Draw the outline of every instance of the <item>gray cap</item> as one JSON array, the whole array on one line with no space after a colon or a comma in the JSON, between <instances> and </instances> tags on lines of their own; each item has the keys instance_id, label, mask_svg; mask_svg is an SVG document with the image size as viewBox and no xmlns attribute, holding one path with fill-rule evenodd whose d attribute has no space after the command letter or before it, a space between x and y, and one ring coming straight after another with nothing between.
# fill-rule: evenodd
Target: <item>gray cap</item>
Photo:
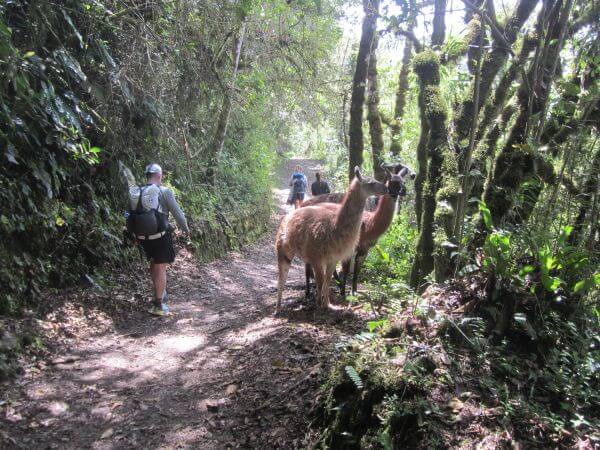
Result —
<instances>
[{"instance_id":1,"label":"gray cap","mask_svg":"<svg viewBox=\"0 0 600 450\"><path fill-rule=\"evenodd\" d=\"M161 166L155 163L152 163L148 165L145 170L145 174L151 174L158 173L162 173L162 169Z\"/></svg>"}]
</instances>

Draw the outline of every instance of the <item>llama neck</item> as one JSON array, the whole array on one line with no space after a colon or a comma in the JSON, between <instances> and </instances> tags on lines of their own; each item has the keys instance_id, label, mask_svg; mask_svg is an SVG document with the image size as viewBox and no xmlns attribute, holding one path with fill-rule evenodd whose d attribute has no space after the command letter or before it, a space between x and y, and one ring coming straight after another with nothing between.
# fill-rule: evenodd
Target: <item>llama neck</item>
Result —
<instances>
[{"instance_id":1,"label":"llama neck","mask_svg":"<svg viewBox=\"0 0 600 450\"><path fill-rule=\"evenodd\" d=\"M339 233L343 233L346 231L353 233L359 227L362 221L362 216L365 204L366 198L360 189L359 182L355 179L350 186L341 203L341 207L337 217L336 224Z\"/></svg>"},{"instance_id":2,"label":"llama neck","mask_svg":"<svg viewBox=\"0 0 600 450\"><path fill-rule=\"evenodd\" d=\"M388 194L381 196L377 207L373 214L371 224L369 224L371 229L370 231L378 237L384 233L389 227L393 219L395 210L396 199L394 199Z\"/></svg>"}]
</instances>

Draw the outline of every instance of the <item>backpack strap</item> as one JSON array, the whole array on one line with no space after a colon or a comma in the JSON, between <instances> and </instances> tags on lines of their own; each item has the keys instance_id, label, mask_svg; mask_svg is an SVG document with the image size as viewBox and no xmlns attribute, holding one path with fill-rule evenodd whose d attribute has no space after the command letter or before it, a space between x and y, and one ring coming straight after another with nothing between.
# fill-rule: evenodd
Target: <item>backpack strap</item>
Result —
<instances>
[{"instance_id":1,"label":"backpack strap","mask_svg":"<svg viewBox=\"0 0 600 450\"><path fill-rule=\"evenodd\" d=\"M143 188L140 184L138 187L139 187L140 191L138 200L136 208L136 212L140 214L143 210L142 201L142 197L143 193L147 186L143 186Z\"/></svg>"}]
</instances>

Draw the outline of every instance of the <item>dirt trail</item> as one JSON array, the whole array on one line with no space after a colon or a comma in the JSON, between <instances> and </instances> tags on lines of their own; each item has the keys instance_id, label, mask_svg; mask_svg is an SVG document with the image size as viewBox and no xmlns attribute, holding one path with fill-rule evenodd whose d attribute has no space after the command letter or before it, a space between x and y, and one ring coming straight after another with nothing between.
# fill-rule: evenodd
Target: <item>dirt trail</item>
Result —
<instances>
[{"instance_id":1,"label":"dirt trail","mask_svg":"<svg viewBox=\"0 0 600 450\"><path fill-rule=\"evenodd\" d=\"M51 315L45 328L52 331L52 320L75 328L56 350L48 363L40 362L30 367L17 383L3 386L0 407L0 444L16 448L92 448L96 449L129 448L294 448L306 446L310 411L316 401L319 379L326 371L337 341L344 335L354 334L361 326L360 320L340 307L322 316L303 300L303 270L298 260L290 272L283 303L283 318L272 318L276 299L276 262L273 245L278 215L273 220L272 233L253 246L206 265L198 265L191 254L182 249L169 273L170 306L174 314L165 318L152 318L141 309L147 304L138 297L129 310L123 310L121 322L101 321L93 326L78 326L88 312L74 302L61 317ZM281 189L275 192L282 205L287 197L287 183L291 167L297 163L303 164L310 181L319 161L292 160L280 175ZM122 274L122 287L110 295L118 296L140 288L144 294L150 289L132 274Z\"/></svg>"}]
</instances>

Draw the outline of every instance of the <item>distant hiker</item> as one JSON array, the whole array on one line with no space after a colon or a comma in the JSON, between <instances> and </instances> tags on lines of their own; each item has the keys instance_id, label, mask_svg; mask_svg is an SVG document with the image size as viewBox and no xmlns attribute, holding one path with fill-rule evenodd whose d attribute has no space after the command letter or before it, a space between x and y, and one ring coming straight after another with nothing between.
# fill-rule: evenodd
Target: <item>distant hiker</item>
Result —
<instances>
[{"instance_id":1,"label":"distant hiker","mask_svg":"<svg viewBox=\"0 0 600 450\"><path fill-rule=\"evenodd\" d=\"M168 223L169 212L173 214L180 229L189 235L189 229L184 214L178 205L171 190L161 185L162 177L162 169L158 164L152 163L146 167L145 172L147 184L140 186L131 186L129 191L130 209L127 221L128 230L133 234L143 249L150 262L150 272L154 289L154 297L152 306L149 312L155 315L164 315L168 313L166 285L167 281L166 276L167 265L174 262L175 254L172 238L172 226Z\"/></svg>"},{"instance_id":2,"label":"distant hiker","mask_svg":"<svg viewBox=\"0 0 600 450\"><path fill-rule=\"evenodd\" d=\"M315 196L323 194L329 194L330 192L330 188L329 184L325 181L321 179L321 173L316 171L315 175L316 181L312 183L311 188L311 192L313 196Z\"/></svg>"},{"instance_id":3,"label":"distant hiker","mask_svg":"<svg viewBox=\"0 0 600 450\"><path fill-rule=\"evenodd\" d=\"M308 186L308 180L304 174L301 166L297 165L294 170L290 179L289 186L291 187L290 191L290 195L288 199L288 204L294 204L296 210L299 208L301 203L304 199L306 190Z\"/></svg>"}]
</instances>

